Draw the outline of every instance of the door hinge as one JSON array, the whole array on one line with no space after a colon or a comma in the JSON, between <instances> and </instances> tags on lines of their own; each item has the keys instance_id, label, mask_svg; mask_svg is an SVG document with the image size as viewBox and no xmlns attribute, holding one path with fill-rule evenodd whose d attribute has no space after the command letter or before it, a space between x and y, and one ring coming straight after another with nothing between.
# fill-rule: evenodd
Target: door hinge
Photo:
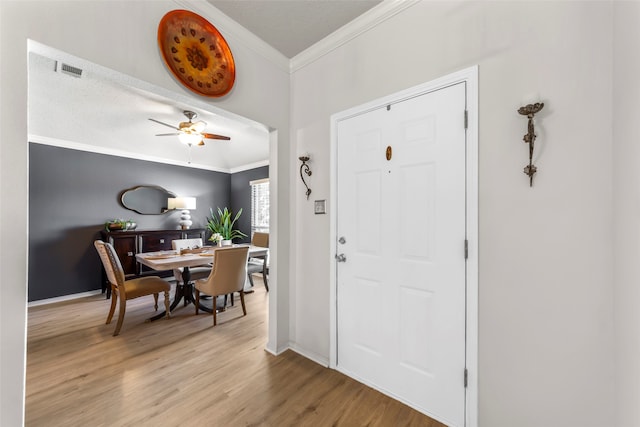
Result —
<instances>
[{"instance_id":1,"label":"door hinge","mask_svg":"<svg viewBox=\"0 0 640 427\"><path fill-rule=\"evenodd\" d=\"M468 110L465 110L464 113L464 128L467 129L468 129Z\"/></svg>"},{"instance_id":2,"label":"door hinge","mask_svg":"<svg viewBox=\"0 0 640 427\"><path fill-rule=\"evenodd\" d=\"M464 370L464 387L467 388L468 384L468 371L466 367Z\"/></svg>"},{"instance_id":3,"label":"door hinge","mask_svg":"<svg viewBox=\"0 0 640 427\"><path fill-rule=\"evenodd\" d=\"M469 240L465 239L464 244L464 256L465 260L468 259L468 241Z\"/></svg>"}]
</instances>

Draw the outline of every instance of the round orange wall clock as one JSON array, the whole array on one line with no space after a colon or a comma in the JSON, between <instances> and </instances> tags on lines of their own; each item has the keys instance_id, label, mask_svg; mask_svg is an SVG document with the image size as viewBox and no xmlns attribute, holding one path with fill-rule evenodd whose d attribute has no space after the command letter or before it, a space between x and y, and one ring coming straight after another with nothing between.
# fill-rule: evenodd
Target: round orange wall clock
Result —
<instances>
[{"instance_id":1,"label":"round orange wall clock","mask_svg":"<svg viewBox=\"0 0 640 427\"><path fill-rule=\"evenodd\" d=\"M235 66L232 54L226 41L214 26L202 17L192 12L185 10L174 10L166 14L160 22L158 29L158 44L166 64L176 78L189 89L201 95L212 97L222 97L232 89L235 79Z\"/></svg>"}]
</instances>

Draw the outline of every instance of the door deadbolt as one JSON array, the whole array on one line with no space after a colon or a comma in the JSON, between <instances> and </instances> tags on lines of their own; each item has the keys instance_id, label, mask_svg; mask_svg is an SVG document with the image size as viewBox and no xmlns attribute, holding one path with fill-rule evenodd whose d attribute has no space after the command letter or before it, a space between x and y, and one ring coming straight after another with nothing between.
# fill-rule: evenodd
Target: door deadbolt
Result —
<instances>
[{"instance_id":1,"label":"door deadbolt","mask_svg":"<svg viewBox=\"0 0 640 427\"><path fill-rule=\"evenodd\" d=\"M346 242L346 240L344 236L343 236L338 239L338 243L343 244L347 243Z\"/></svg>"}]
</instances>

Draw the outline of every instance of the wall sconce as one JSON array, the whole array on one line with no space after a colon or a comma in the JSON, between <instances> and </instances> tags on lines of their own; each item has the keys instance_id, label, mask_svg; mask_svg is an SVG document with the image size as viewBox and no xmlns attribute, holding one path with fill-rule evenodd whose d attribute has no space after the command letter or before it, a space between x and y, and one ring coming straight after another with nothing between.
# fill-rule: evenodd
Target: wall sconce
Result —
<instances>
[{"instance_id":1,"label":"wall sconce","mask_svg":"<svg viewBox=\"0 0 640 427\"><path fill-rule=\"evenodd\" d=\"M531 104L521 107L517 110L519 114L524 115L528 117L528 132L524 135L523 140L524 142L529 144L529 164L524 169L524 173L529 176L530 182L530 187L532 187L533 175L537 172L537 168L532 164L532 160L534 148L534 142L536 138L533 119L536 113L542 110L544 103L534 103L536 104Z\"/></svg>"},{"instance_id":2,"label":"wall sconce","mask_svg":"<svg viewBox=\"0 0 640 427\"><path fill-rule=\"evenodd\" d=\"M308 176L309 176L313 175L307 163L310 159L310 158L307 154L306 156L302 156L298 159L302 161L302 164L300 168L300 174L302 181L306 188L306 196L307 200L308 200L311 193L312 192L305 181L303 173L304 173Z\"/></svg>"},{"instance_id":3,"label":"wall sconce","mask_svg":"<svg viewBox=\"0 0 640 427\"><path fill-rule=\"evenodd\" d=\"M168 209L181 209L181 219L178 223L183 230L189 229L193 222L191 221L190 210L196 209L196 197L177 197L175 198L168 198Z\"/></svg>"}]
</instances>

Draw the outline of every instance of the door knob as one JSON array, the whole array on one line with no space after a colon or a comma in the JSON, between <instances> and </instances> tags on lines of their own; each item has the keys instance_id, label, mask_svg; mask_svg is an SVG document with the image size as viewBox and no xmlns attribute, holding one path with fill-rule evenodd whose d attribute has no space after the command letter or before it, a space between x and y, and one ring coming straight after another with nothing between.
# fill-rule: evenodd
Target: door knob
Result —
<instances>
[{"instance_id":1,"label":"door knob","mask_svg":"<svg viewBox=\"0 0 640 427\"><path fill-rule=\"evenodd\" d=\"M335 255L336 262L346 262L346 256L343 254L339 254Z\"/></svg>"}]
</instances>

